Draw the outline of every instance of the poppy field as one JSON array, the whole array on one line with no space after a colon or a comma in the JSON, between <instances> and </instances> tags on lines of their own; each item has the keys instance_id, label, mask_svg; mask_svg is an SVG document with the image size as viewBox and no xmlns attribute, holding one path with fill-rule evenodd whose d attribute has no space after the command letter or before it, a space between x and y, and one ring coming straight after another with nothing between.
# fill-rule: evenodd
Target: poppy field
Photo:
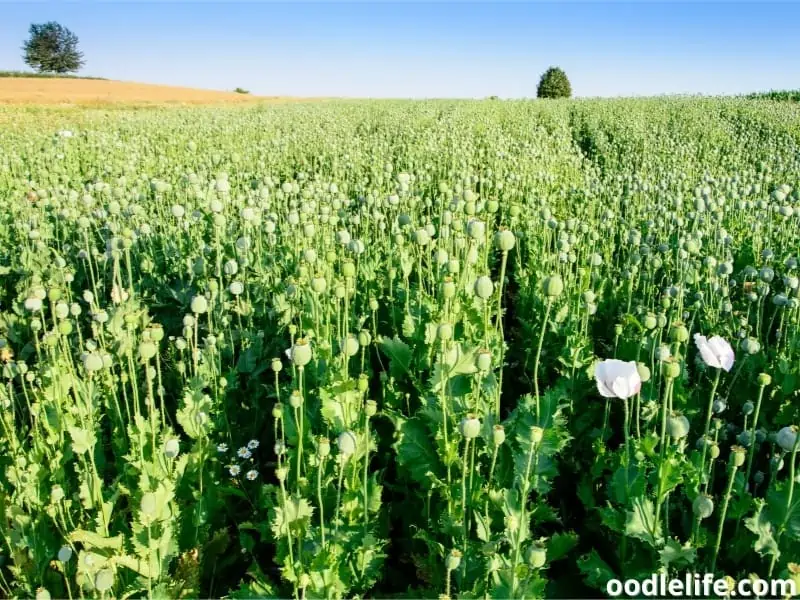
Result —
<instances>
[{"instance_id":1,"label":"poppy field","mask_svg":"<svg viewBox=\"0 0 800 600\"><path fill-rule=\"evenodd\" d=\"M662 98L628 100L524 101L338 101L241 107L83 108L0 107L0 592L4 598L540 598L605 597L608 580L709 572L719 577L800 579L800 104L740 98Z\"/></svg>"}]
</instances>

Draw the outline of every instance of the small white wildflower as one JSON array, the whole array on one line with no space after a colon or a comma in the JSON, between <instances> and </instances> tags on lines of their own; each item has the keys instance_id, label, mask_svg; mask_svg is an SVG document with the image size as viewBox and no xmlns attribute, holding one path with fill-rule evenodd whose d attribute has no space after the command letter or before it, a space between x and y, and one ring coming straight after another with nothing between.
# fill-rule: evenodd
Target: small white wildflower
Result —
<instances>
[{"instance_id":1,"label":"small white wildflower","mask_svg":"<svg viewBox=\"0 0 800 600\"><path fill-rule=\"evenodd\" d=\"M249 470L246 474L247 479L251 481L255 480L258 476L258 472L255 470Z\"/></svg>"},{"instance_id":2,"label":"small white wildflower","mask_svg":"<svg viewBox=\"0 0 800 600\"><path fill-rule=\"evenodd\" d=\"M228 445L224 443L221 443L217 445L217 452L220 453L224 453L228 451Z\"/></svg>"},{"instance_id":3,"label":"small white wildflower","mask_svg":"<svg viewBox=\"0 0 800 600\"><path fill-rule=\"evenodd\" d=\"M258 440L253 439L248 442L247 447L248 449L253 450L259 447L260 443Z\"/></svg>"},{"instance_id":4,"label":"small white wildflower","mask_svg":"<svg viewBox=\"0 0 800 600\"><path fill-rule=\"evenodd\" d=\"M246 459L251 457L252 453L246 447L242 447L238 449L237 454L240 458L242 458Z\"/></svg>"},{"instance_id":5,"label":"small white wildflower","mask_svg":"<svg viewBox=\"0 0 800 600\"><path fill-rule=\"evenodd\" d=\"M227 467L229 472L232 477L235 477L239 475L241 470L239 466L234 464L235 465L230 465Z\"/></svg>"}]
</instances>

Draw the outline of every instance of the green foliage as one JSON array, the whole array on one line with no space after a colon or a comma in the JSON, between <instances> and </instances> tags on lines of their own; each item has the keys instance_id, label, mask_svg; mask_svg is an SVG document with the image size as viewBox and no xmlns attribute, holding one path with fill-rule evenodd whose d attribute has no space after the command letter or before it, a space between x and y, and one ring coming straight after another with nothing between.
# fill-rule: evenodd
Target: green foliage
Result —
<instances>
[{"instance_id":1,"label":"green foliage","mask_svg":"<svg viewBox=\"0 0 800 600\"><path fill-rule=\"evenodd\" d=\"M24 53L23 57L26 64L40 73L53 73L62 74L77 71L85 64L82 53L78 49L78 38L73 32L56 22L48 22L41 24L31 24L29 30L29 37L24 43L23 47Z\"/></svg>"},{"instance_id":2,"label":"green foliage","mask_svg":"<svg viewBox=\"0 0 800 600\"><path fill-rule=\"evenodd\" d=\"M235 94L236 93L243 94L248 94L251 93L247 90L240 87L238 87L234 89Z\"/></svg>"},{"instance_id":3,"label":"green foliage","mask_svg":"<svg viewBox=\"0 0 800 600\"><path fill-rule=\"evenodd\" d=\"M537 97L549 99L566 98L570 98L572 94L572 90L571 85L564 71L557 67L550 67L542 75L537 88Z\"/></svg>"}]
</instances>

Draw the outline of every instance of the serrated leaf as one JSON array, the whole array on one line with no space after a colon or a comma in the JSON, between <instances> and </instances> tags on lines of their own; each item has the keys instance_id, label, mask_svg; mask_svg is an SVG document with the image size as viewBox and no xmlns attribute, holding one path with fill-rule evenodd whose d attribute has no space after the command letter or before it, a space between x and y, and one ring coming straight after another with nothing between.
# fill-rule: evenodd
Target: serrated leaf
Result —
<instances>
[{"instance_id":1,"label":"serrated leaf","mask_svg":"<svg viewBox=\"0 0 800 600\"><path fill-rule=\"evenodd\" d=\"M574 532L567 532L565 533L555 533L547 542L547 557L548 561L554 561L564 557L578 544L578 535Z\"/></svg>"},{"instance_id":2,"label":"serrated leaf","mask_svg":"<svg viewBox=\"0 0 800 600\"><path fill-rule=\"evenodd\" d=\"M479 539L484 542L488 542L490 538L491 534L489 525L487 521L480 512L476 511L473 514L476 524L476 534Z\"/></svg>"},{"instance_id":3,"label":"serrated leaf","mask_svg":"<svg viewBox=\"0 0 800 600\"><path fill-rule=\"evenodd\" d=\"M628 512L625 527L625 531L626 535L639 539L647 543L653 547L659 546L662 540L662 534L660 522L655 522L655 508L653 503L650 499L640 496L633 499L632 504L632 510Z\"/></svg>"},{"instance_id":4,"label":"serrated leaf","mask_svg":"<svg viewBox=\"0 0 800 600\"><path fill-rule=\"evenodd\" d=\"M91 450L94 446L96 442L96 437L94 433L78 427L69 427L68 429L70 436L72 439L72 450L77 454L83 454Z\"/></svg>"},{"instance_id":5,"label":"serrated leaf","mask_svg":"<svg viewBox=\"0 0 800 600\"><path fill-rule=\"evenodd\" d=\"M408 372L410 367L412 354L411 348L396 336L392 339L384 338L380 343L380 348L390 360L390 372L393 377L398 380L402 379Z\"/></svg>"},{"instance_id":6,"label":"serrated leaf","mask_svg":"<svg viewBox=\"0 0 800 600\"><path fill-rule=\"evenodd\" d=\"M605 591L606 584L610 580L616 578L616 575L609 565L601 558L594 548L590 553L584 555L577 561L578 567L582 574L587 585L596 589Z\"/></svg>"},{"instance_id":7,"label":"serrated leaf","mask_svg":"<svg viewBox=\"0 0 800 600\"><path fill-rule=\"evenodd\" d=\"M410 477L427 488L431 485L431 480L427 473L431 472L436 476L440 467L440 461L426 427L420 420L413 418L399 424L395 446L398 462L408 473Z\"/></svg>"},{"instance_id":8,"label":"serrated leaf","mask_svg":"<svg viewBox=\"0 0 800 600\"><path fill-rule=\"evenodd\" d=\"M659 553L661 565L666 569L675 568L684 568L694 563L696 556L696 550L689 543L682 547L674 538L669 538L666 543Z\"/></svg>"}]
</instances>

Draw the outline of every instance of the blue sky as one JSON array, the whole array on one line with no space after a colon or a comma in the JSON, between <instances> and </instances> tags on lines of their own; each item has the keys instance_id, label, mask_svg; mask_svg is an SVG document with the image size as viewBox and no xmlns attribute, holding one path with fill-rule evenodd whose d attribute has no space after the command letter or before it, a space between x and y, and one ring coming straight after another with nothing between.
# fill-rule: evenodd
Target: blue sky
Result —
<instances>
[{"instance_id":1,"label":"blue sky","mask_svg":"<svg viewBox=\"0 0 800 600\"><path fill-rule=\"evenodd\" d=\"M800 3L542 2L482 3L296 2L29 2L11 3L0 1L0 69L25 69L20 49L30 23L56 20L78 34L87 63L82 73L116 79L229 90L238 86L267 95L378 97L534 97L539 76L550 65L560 66L568 73L577 96L651 95L673 93L732 94L759 90L800 87L800 52L795 31L800 15Z\"/></svg>"}]
</instances>

